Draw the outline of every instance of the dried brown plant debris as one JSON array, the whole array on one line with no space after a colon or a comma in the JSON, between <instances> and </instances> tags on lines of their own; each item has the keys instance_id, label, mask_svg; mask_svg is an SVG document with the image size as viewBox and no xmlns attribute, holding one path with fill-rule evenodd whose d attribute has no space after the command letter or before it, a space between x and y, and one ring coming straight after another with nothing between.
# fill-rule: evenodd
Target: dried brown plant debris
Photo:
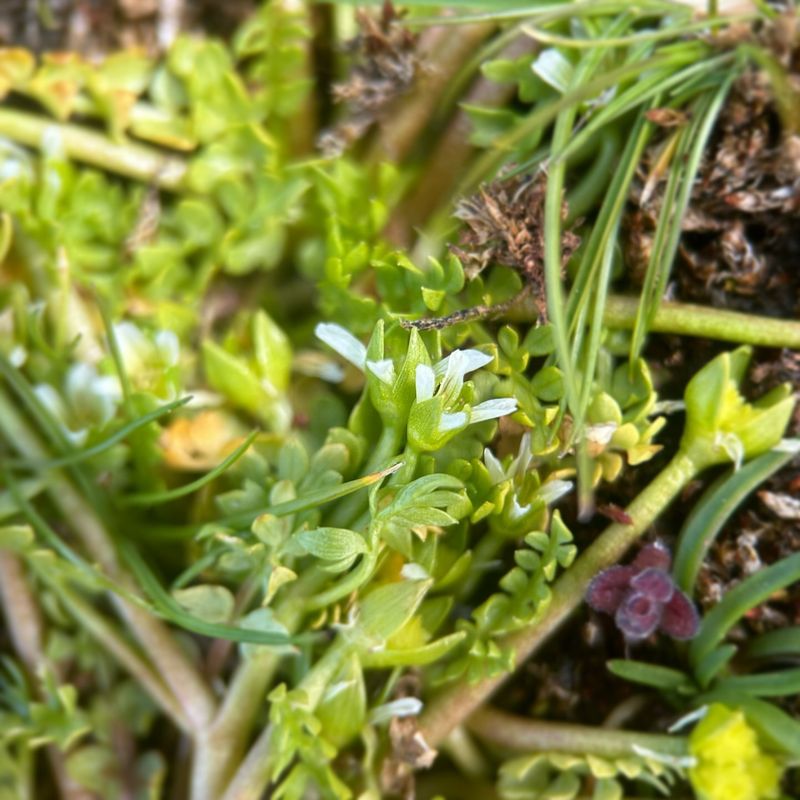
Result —
<instances>
[{"instance_id":1,"label":"dried brown plant debris","mask_svg":"<svg viewBox=\"0 0 800 800\"><path fill-rule=\"evenodd\" d=\"M800 134L787 125L787 113L777 98L766 72L752 67L735 82L705 152L682 225L683 233L674 275L676 280L673 290L684 299L790 317L800 311L800 278L793 266L800 254ZM665 185L664 157L670 134L649 149L624 225L626 259L634 281L640 281L645 273ZM794 17L787 17L755 34L750 27L738 32L733 42L714 42L721 46L732 46L745 38L767 48L774 59L785 69L792 92L800 92L800 48Z\"/></svg>"},{"instance_id":2,"label":"dried brown plant debris","mask_svg":"<svg viewBox=\"0 0 800 800\"><path fill-rule=\"evenodd\" d=\"M333 85L333 100L345 107L343 118L336 126L323 132L317 144L325 154L331 156L338 155L363 136L370 127L381 118L394 101L410 89L417 75L419 65L416 53L416 37L400 23L400 17L391 2L384 2L380 16L374 16L365 11L358 11L356 17L361 31L348 45L347 49L353 56L354 64L346 81Z\"/></svg>"},{"instance_id":3,"label":"dried brown plant debris","mask_svg":"<svg viewBox=\"0 0 800 800\"><path fill-rule=\"evenodd\" d=\"M547 320L544 268L544 204L547 173L541 171L535 175L520 175L499 179L480 188L477 193L459 202L453 215L466 224L459 245L451 245L450 249L462 262L466 276L472 280L489 265L501 265L517 270L523 278L523 287L520 293L505 302L489 306L477 306L459 311L447 316L404 323L408 327L420 329L440 328L461 322L492 317L505 312L528 294L532 295L541 322ZM564 268L580 243L580 238L570 230L563 230L561 238L562 268ZM565 201L562 205L562 220L567 217L567 205Z\"/></svg>"}]
</instances>

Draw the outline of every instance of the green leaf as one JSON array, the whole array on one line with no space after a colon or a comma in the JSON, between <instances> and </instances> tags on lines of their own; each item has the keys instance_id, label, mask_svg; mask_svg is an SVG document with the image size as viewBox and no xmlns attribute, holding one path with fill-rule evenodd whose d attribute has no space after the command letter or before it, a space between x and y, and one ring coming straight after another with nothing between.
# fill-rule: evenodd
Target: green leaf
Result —
<instances>
[{"instance_id":1,"label":"green leaf","mask_svg":"<svg viewBox=\"0 0 800 800\"><path fill-rule=\"evenodd\" d=\"M12 525L0 527L0 549L7 550L17 553L23 553L29 550L33 546L35 539L33 529L28 525Z\"/></svg>"},{"instance_id":2,"label":"green leaf","mask_svg":"<svg viewBox=\"0 0 800 800\"><path fill-rule=\"evenodd\" d=\"M244 360L233 355L211 340L207 340L202 344L203 367L209 383L212 387L223 394L235 406L246 410L256 416L262 417L275 400L274 395L268 392L263 384L249 367Z\"/></svg>"},{"instance_id":3,"label":"green leaf","mask_svg":"<svg viewBox=\"0 0 800 800\"><path fill-rule=\"evenodd\" d=\"M704 688L708 686L719 672L726 666L737 652L738 648L732 644L727 644L715 648L708 653L697 665L694 669L694 672L697 683Z\"/></svg>"},{"instance_id":4,"label":"green leaf","mask_svg":"<svg viewBox=\"0 0 800 800\"><path fill-rule=\"evenodd\" d=\"M366 720L367 702L363 673L360 661L356 655L352 655L345 662L340 670L331 681L315 711L316 716L322 725L322 730L324 737L338 748L342 748L360 733Z\"/></svg>"},{"instance_id":5,"label":"green leaf","mask_svg":"<svg viewBox=\"0 0 800 800\"><path fill-rule=\"evenodd\" d=\"M750 675L737 675L720 680L716 686L719 690L758 696L786 696L800 694L800 668L794 669L778 670Z\"/></svg>"},{"instance_id":6,"label":"green leaf","mask_svg":"<svg viewBox=\"0 0 800 800\"><path fill-rule=\"evenodd\" d=\"M205 584L182 589L173 590L172 595L182 608L197 618L212 623L227 623L231 618L235 604L234 597L228 589L218 585Z\"/></svg>"},{"instance_id":7,"label":"green leaf","mask_svg":"<svg viewBox=\"0 0 800 800\"><path fill-rule=\"evenodd\" d=\"M721 642L729 630L748 611L766 600L775 592L800 580L800 552L777 562L749 577L727 592L720 602L704 617L697 635L690 646L689 651L690 661L695 668Z\"/></svg>"},{"instance_id":8,"label":"green leaf","mask_svg":"<svg viewBox=\"0 0 800 800\"><path fill-rule=\"evenodd\" d=\"M354 558L358 555L367 551L367 544L362 536L348 529L328 527L323 527L310 531L302 531L294 537L307 552L318 558L329 561L336 561Z\"/></svg>"},{"instance_id":9,"label":"green leaf","mask_svg":"<svg viewBox=\"0 0 800 800\"><path fill-rule=\"evenodd\" d=\"M790 656L795 657L800 656L800 626L792 626L769 631L751 639L746 646L745 652L748 657L756 659L778 658Z\"/></svg>"},{"instance_id":10,"label":"green leaf","mask_svg":"<svg viewBox=\"0 0 800 800\"><path fill-rule=\"evenodd\" d=\"M751 492L790 460L794 454L790 452L771 451L758 457L734 472L728 472L710 487L694 507L679 535L672 572L678 586L689 595L693 594L695 582L703 559L710 546L726 521Z\"/></svg>"},{"instance_id":11,"label":"green leaf","mask_svg":"<svg viewBox=\"0 0 800 800\"><path fill-rule=\"evenodd\" d=\"M361 660L364 667L378 669L406 666L424 666L435 662L443 658L466 639L467 635L466 631L458 631L421 646L404 649L379 649L367 651L361 654Z\"/></svg>"},{"instance_id":12,"label":"green leaf","mask_svg":"<svg viewBox=\"0 0 800 800\"><path fill-rule=\"evenodd\" d=\"M615 675L629 681L656 688L665 691L676 691L683 694L690 694L694 692L694 686L689 676L685 673L675 669L633 660L612 660L607 663L607 668Z\"/></svg>"},{"instance_id":13,"label":"green leaf","mask_svg":"<svg viewBox=\"0 0 800 800\"><path fill-rule=\"evenodd\" d=\"M357 625L354 633L356 642L362 642L369 646L384 642L407 623L416 611L433 583L429 579L419 581L402 581L383 585L369 593L360 604Z\"/></svg>"},{"instance_id":14,"label":"green leaf","mask_svg":"<svg viewBox=\"0 0 800 800\"><path fill-rule=\"evenodd\" d=\"M542 369L531 379L531 388L538 398L544 402L557 402L564 396L564 385L563 376L560 370L554 366L550 366Z\"/></svg>"}]
</instances>

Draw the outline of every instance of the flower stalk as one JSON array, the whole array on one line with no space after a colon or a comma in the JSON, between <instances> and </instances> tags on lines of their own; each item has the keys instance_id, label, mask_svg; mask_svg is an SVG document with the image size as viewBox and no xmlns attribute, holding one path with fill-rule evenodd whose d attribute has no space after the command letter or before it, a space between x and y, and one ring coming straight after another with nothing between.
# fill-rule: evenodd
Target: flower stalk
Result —
<instances>
[{"instance_id":1,"label":"flower stalk","mask_svg":"<svg viewBox=\"0 0 800 800\"><path fill-rule=\"evenodd\" d=\"M633 756L643 749L668 756L679 757L689 756L688 741L685 737L618 730L599 727L545 721L525 718L488 707L484 707L476 711L466 722L468 729L480 738L495 745L520 752L543 751L595 756L612 759Z\"/></svg>"},{"instance_id":2,"label":"flower stalk","mask_svg":"<svg viewBox=\"0 0 800 800\"><path fill-rule=\"evenodd\" d=\"M66 123L59 123L42 116L14 110L0 109L0 135L30 147L41 148L48 133L53 130L57 133L65 153L68 157L95 167L146 183L155 183L161 190L178 191L182 189L187 167L182 159L142 145L128 143L123 145L114 143L106 136L82 126Z\"/></svg>"},{"instance_id":3,"label":"flower stalk","mask_svg":"<svg viewBox=\"0 0 800 800\"><path fill-rule=\"evenodd\" d=\"M650 326L651 332L706 338L736 343L775 348L800 348L800 322L686 303L661 301ZM638 298L621 295L609 295L603 311L603 324L611 329L633 330L635 323L639 302ZM536 319L538 312L531 298L525 298L508 309L506 317L513 321L531 321Z\"/></svg>"}]
</instances>

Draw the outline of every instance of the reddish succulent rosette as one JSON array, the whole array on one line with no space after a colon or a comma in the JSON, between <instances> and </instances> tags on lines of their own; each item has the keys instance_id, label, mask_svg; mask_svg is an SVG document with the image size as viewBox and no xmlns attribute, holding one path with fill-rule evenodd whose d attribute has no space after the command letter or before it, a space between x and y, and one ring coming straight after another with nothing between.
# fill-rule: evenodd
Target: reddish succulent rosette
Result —
<instances>
[{"instance_id":1,"label":"reddish succulent rosette","mask_svg":"<svg viewBox=\"0 0 800 800\"><path fill-rule=\"evenodd\" d=\"M614 566L598 574L590 584L586 599L590 606L596 610L614 616L616 624L627 640L632 642L644 640L658 630L676 639L687 640L695 636L699 626L698 613L690 598L676 586L669 572L671 565L671 554L660 542L644 546L631 565L625 566Z\"/></svg>"}]
</instances>

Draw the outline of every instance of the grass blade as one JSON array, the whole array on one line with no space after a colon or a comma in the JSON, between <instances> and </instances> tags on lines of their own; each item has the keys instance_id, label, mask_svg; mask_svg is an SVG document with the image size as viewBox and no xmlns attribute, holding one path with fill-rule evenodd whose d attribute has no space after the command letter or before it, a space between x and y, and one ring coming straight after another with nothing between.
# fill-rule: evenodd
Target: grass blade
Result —
<instances>
[{"instance_id":1,"label":"grass blade","mask_svg":"<svg viewBox=\"0 0 800 800\"><path fill-rule=\"evenodd\" d=\"M717 605L704 617L699 630L689 649L689 660L695 668L723 639L732 626L748 611L768 599L770 595L800 579L800 553L796 553L752 575L729 591Z\"/></svg>"},{"instance_id":2,"label":"grass blade","mask_svg":"<svg viewBox=\"0 0 800 800\"><path fill-rule=\"evenodd\" d=\"M674 558L673 575L678 586L691 596L705 554L727 520L740 504L761 484L790 460L794 454L790 452L771 451L754 459L736 471L726 473L707 490L693 509L679 535Z\"/></svg>"},{"instance_id":3,"label":"grass blade","mask_svg":"<svg viewBox=\"0 0 800 800\"><path fill-rule=\"evenodd\" d=\"M245 440L218 465L201 477L189 483L168 491L139 493L126 496L120 499L120 505L125 506L155 505L166 503L192 493L196 491L214 480L231 466L245 453L257 436L260 431L254 430L247 436Z\"/></svg>"}]
</instances>

